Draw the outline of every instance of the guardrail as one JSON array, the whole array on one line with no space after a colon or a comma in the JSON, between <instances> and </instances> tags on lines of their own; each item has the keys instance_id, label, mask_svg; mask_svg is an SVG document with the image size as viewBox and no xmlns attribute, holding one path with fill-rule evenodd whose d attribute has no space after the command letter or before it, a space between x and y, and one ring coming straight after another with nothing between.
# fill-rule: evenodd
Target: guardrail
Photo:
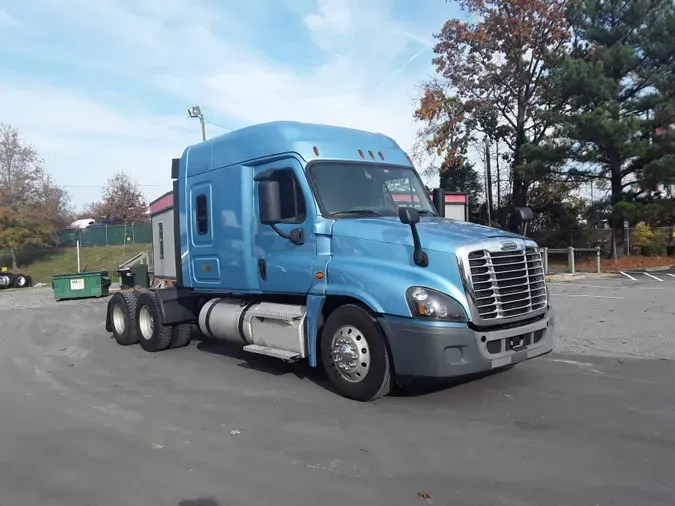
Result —
<instances>
[{"instance_id":1,"label":"guardrail","mask_svg":"<svg viewBox=\"0 0 675 506\"><path fill-rule=\"evenodd\" d=\"M541 248L545 273L547 274L551 272L549 268L549 254L567 254L567 273L576 274L575 253L579 252L584 253L590 253L595 252L596 265L595 265L597 273L601 273L601 250L599 247L595 248L575 248L571 246L563 249Z\"/></svg>"}]
</instances>

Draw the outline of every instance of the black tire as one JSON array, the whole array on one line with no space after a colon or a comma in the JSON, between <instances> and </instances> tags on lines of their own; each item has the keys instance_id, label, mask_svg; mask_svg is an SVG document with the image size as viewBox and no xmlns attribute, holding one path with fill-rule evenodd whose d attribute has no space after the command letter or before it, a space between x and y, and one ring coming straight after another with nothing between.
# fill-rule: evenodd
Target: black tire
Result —
<instances>
[{"instance_id":1,"label":"black tire","mask_svg":"<svg viewBox=\"0 0 675 506\"><path fill-rule=\"evenodd\" d=\"M18 274L14 276L13 283L12 283L15 288L24 288L28 286L29 282L27 276L20 274Z\"/></svg>"},{"instance_id":2,"label":"black tire","mask_svg":"<svg viewBox=\"0 0 675 506\"><path fill-rule=\"evenodd\" d=\"M192 325L191 323L182 323L174 326L172 330L172 338L170 346L171 349L179 348L187 346L190 342L191 339Z\"/></svg>"},{"instance_id":3,"label":"black tire","mask_svg":"<svg viewBox=\"0 0 675 506\"><path fill-rule=\"evenodd\" d=\"M115 292L108 303L109 319L113 336L119 345L126 346L138 343L137 318L138 313L137 302L137 297L134 293L128 292ZM116 322L116 311L120 311L118 318L122 318Z\"/></svg>"},{"instance_id":4,"label":"black tire","mask_svg":"<svg viewBox=\"0 0 675 506\"><path fill-rule=\"evenodd\" d=\"M154 292L143 292L138 295L138 315L136 328L138 333L138 339L139 343L144 350L150 352L156 352L168 349L172 340L172 334L173 326L162 325L160 307Z\"/></svg>"},{"instance_id":5,"label":"black tire","mask_svg":"<svg viewBox=\"0 0 675 506\"><path fill-rule=\"evenodd\" d=\"M322 330L320 343L322 364L329 378L340 394L348 398L363 402L371 401L388 394L392 387L392 368L389 353L384 335L376 321L366 309L356 305L348 304L338 308L330 314ZM370 364L365 376L357 378L352 374L353 382L344 378L334 361L331 345L334 337L341 329L350 326L358 330L353 339L355 344L363 338L367 343L367 347L361 348L367 350Z\"/></svg>"}]
</instances>

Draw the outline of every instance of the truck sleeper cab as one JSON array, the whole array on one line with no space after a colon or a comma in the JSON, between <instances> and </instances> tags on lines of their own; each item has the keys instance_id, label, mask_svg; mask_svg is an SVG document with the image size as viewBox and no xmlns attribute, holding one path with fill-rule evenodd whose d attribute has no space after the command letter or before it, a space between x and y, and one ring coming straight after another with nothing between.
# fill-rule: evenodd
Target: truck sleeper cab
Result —
<instances>
[{"instance_id":1,"label":"truck sleeper cab","mask_svg":"<svg viewBox=\"0 0 675 506\"><path fill-rule=\"evenodd\" d=\"M447 378L492 370L548 353L553 350L555 318L549 300L542 260L537 244L518 233L443 218L443 198L436 209L411 161L395 141L385 135L338 127L291 122L274 122L243 128L189 147L172 163L174 245L163 245L163 253L173 253L173 288L114 294L109 302L105 327L121 345L138 344L152 352L188 345L193 323L207 336L242 346L244 350L289 361L307 360L312 367L321 364L342 396L361 401L375 400L408 377ZM514 213L514 229L532 218L524 208ZM394 196L407 194L404 208Z\"/></svg>"}]
</instances>

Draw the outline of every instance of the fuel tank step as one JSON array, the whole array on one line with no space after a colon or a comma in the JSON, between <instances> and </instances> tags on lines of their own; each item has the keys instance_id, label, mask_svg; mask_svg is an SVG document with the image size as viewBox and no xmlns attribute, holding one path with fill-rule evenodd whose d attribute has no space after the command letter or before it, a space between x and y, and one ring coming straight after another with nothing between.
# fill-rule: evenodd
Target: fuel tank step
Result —
<instances>
[{"instance_id":1,"label":"fuel tank step","mask_svg":"<svg viewBox=\"0 0 675 506\"><path fill-rule=\"evenodd\" d=\"M289 362L294 362L300 358L300 354L296 352L277 349L261 345L251 344L243 347L244 350L251 353L268 356L283 360Z\"/></svg>"}]
</instances>

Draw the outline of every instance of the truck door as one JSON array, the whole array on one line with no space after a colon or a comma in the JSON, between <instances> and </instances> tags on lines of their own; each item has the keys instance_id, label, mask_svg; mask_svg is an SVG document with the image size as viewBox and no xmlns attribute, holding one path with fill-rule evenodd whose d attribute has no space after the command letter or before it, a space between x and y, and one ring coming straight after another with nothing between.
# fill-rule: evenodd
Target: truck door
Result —
<instances>
[{"instance_id":1,"label":"truck door","mask_svg":"<svg viewBox=\"0 0 675 506\"><path fill-rule=\"evenodd\" d=\"M257 260L259 289L266 293L306 294L315 280L313 266L316 255L316 241L313 231L316 213L315 205L300 163L294 157L256 167L254 175L273 169L271 179L279 182L283 222L276 225L282 232L289 233L295 229L302 229L304 244L295 244L288 239L281 237L269 226L261 224L258 217L257 182L254 183L255 202L254 207L255 246L254 251Z\"/></svg>"}]
</instances>

